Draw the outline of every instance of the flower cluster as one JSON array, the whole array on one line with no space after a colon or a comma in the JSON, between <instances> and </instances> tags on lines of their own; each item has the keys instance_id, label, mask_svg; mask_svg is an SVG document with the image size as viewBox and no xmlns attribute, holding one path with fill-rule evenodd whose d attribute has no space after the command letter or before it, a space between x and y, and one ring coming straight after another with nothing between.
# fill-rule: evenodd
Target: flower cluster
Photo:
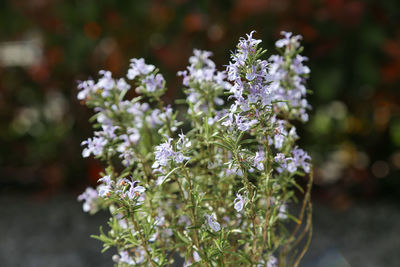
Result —
<instances>
[{"instance_id":1,"label":"flower cluster","mask_svg":"<svg viewBox=\"0 0 400 267\"><path fill-rule=\"evenodd\" d=\"M195 49L194 51L194 55L189 58L189 65L186 70L178 72L178 76L183 76L183 85L187 88L185 92L187 95L187 100L190 107L188 111L190 113L196 112L197 113L202 111L207 114L214 111L214 106L223 106L224 101L221 97L223 90L230 89L231 84L226 81L226 73L222 71L217 71L215 63L210 59L212 52Z\"/></svg>"},{"instance_id":2,"label":"flower cluster","mask_svg":"<svg viewBox=\"0 0 400 267\"><path fill-rule=\"evenodd\" d=\"M165 90L165 82L164 78L161 74L157 73L155 66L153 65L146 64L143 58L138 59L131 59L130 69L128 70L127 77L129 80L133 80L137 79L141 81L139 86L135 89L138 93L142 93L150 95L162 95Z\"/></svg>"},{"instance_id":3,"label":"flower cluster","mask_svg":"<svg viewBox=\"0 0 400 267\"><path fill-rule=\"evenodd\" d=\"M310 171L310 165L309 160L311 160L310 156L303 150L297 147L295 147L291 152L292 156L288 157L285 157L285 155L281 153L278 153L275 157L275 161L281 165L277 169L278 172L282 172L286 170L291 173L292 173L296 172L300 167L307 173L311 172Z\"/></svg>"},{"instance_id":4,"label":"flower cluster","mask_svg":"<svg viewBox=\"0 0 400 267\"><path fill-rule=\"evenodd\" d=\"M311 157L296 144L299 137L293 124L294 120L307 121L307 108L305 82L310 70L303 64L306 58L301 55L300 37L287 33L275 44L280 54L264 59L266 51L259 47L262 41L254 38L255 31L240 40L225 71L219 71L211 58L211 52L195 50L186 69L177 73L184 79L182 83L186 98L176 103L186 103L188 111L180 116L182 122L177 120L178 112L161 100L166 88L166 82L155 66L145 63L144 59L132 59L126 78L133 84L128 84L124 78L114 79L109 71L101 71L98 81L90 80L79 83L78 99L96 112L91 120L96 128L93 136L82 142L82 157L94 156L107 164L96 188L89 188L77 198L83 202L83 211L93 213L100 209L108 209L111 213L108 233L101 230L96 238L104 243L104 249L115 249L113 259L117 266L170 266L178 255L185 259L183 266L297 266L304 253L295 254L311 226L310 190L312 181ZM297 201L298 177L309 180L304 196L300 214L291 214L291 205ZM131 99L126 96L132 86L140 96ZM294 220L297 225L293 230L287 220Z\"/></svg>"},{"instance_id":5,"label":"flower cluster","mask_svg":"<svg viewBox=\"0 0 400 267\"><path fill-rule=\"evenodd\" d=\"M282 111L294 118L298 118L304 121L308 121L308 116L307 111L310 107L305 97L307 92L305 85L306 78L310 72L309 68L303 64L308 58L299 54L301 36L286 32L282 32L284 38L276 42L275 46L283 51L283 55L274 55L270 57L270 73L272 81L271 85L271 89L274 93L273 99L276 101L286 100L282 102L276 104Z\"/></svg>"}]
</instances>

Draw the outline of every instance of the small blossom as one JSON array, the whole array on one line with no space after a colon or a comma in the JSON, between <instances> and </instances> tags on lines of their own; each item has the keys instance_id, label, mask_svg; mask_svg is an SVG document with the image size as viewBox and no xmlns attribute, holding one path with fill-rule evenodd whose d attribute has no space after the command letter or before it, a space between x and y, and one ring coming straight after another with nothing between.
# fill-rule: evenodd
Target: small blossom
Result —
<instances>
[{"instance_id":1,"label":"small blossom","mask_svg":"<svg viewBox=\"0 0 400 267\"><path fill-rule=\"evenodd\" d=\"M288 218L287 213L287 205L288 204L284 203L279 207L278 217L281 219L286 219Z\"/></svg>"},{"instance_id":2,"label":"small blossom","mask_svg":"<svg viewBox=\"0 0 400 267\"><path fill-rule=\"evenodd\" d=\"M135 79L138 76L142 75L146 75L155 70L155 66L146 64L143 58L139 58L141 59L131 59L130 69L128 71L127 78L131 80Z\"/></svg>"},{"instance_id":3,"label":"small blossom","mask_svg":"<svg viewBox=\"0 0 400 267\"><path fill-rule=\"evenodd\" d=\"M143 193L147 190L142 186L135 185L140 182L138 181L132 181L134 182L129 182L130 186L130 188L127 194L128 198L132 200L136 199L135 200L137 201L137 205L142 204L145 198L145 194Z\"/></svg>"},{"instance_id":4,"label":"small blossom","mask_svg":"<svg viewBox=\"0 0 400 267\"><path fill-rule=\"evenodd\" d=\"M264 163L263 163L265 159L264 153L261 149L260 151L256 152L256 154L254 158L253 166L259 170L259 171L263 171L264 169Z\"/></svg>"},{"instance_id":5,"label":"small blossom","mask_svg":"<svg viewBox=\"0 0 400 267\"><path fill-rule=\"evenodd\" d=\"M216 232L217 232L221 229L220 225L216 220L215 214L210 215L206 214L205 215L205 216L207 219L208 224L211 229Z\"/></svg>"},{"instance_id":6,"label":"small blossom","mask_svg":"<svg viewBox=\"0 0 400 267\"><path fill-rule=\"evenodd\" d=\"M236 198L234 201L234 207L237 212L239 212L243 209L245 202L244 198L239 194L236 194L237 197Z\"/></svg>"},{"instance_id":7,"label":"small blossom","mask_svg":"<svg viewBox=\"0 0 400 267\"><path fill-rule=\"evenodd\" d=\"M161 166L165 167L167 164L169 159L173 158L174 152L171 144L172 138L167 138L167 141L159 145L155 148L155 153L154 151L155 156L155 160L153 165L152 168L157 168L160 166Z\"/></svg>"},{"instance_id":8,"label":"small blossom","mask_svg":"<svg viewBox=\"0 0 400 267\"><path fill-rule=\"evenodd\" d=\"M100 136L96 136L98 137L88 138L88 140L82 142L81 145L87 145L87 147L83 149L82 156L85 157L85 158L90 156L90 154L93 154L94 156L98 156L102 154L103 152L104 147L107 143L107 141L104 137Z\"/></svg>"},{"instance_id":9,"label":"small blossom","mask_svg":"<svg viewBox=\"0 0 400 267\"><path fill-rule=\"evenodd\" d=\"M270 255L267 262L266 262L262 259L258 265L256 266L259 267L277 267L278 262L276 258L272 255Z\"/></svg>"},{"instance_id":10,"label":"small blossom","mask_svg":"<svg viewBox=\"0 0 400 267\"><path fill-rule=\"evenodd\" d=\"M201 261L201 258L196 250L195 252L194 250L193 254L193 258L195 262L197 262Z\"/></svg>"},{"instance_id":11,"label":"small blossom","mask_svg":"<svg viewBox=\"0 0 400 267\"><path fill-rule=\"evenodd\" d=\"M78 100L83 100L87 99L90 95L90 94L94 93L95 89L95 82L92 80L89 80L81 82L77 86L79 90L80 90L77 96Z\"/></svg>"},{"instance_id":12,"label":"small blossom","mask_svg":"<svg viewBox=\"0 0 400 267\"><path fill-rule=\"evenodd\" d=\"M86 212L94 211L97 208L96 201L98 197L98 194L96 190L90 187L88 187L82 194L78 196L78 201L84 201L83 206L83 211Z\"/></svg>"},{"instance_id":13,"label":"small blossom","mask_svg":"<svg viewBox=\"0 0 400 267\"><path fill-rule=\"evenodd\" d=\"M99 196L103 198L108 196L111 192L111 186L109 185L102 185L104 184L97 186L97 189Z\"/></svg>"},{"instance_id":14,"label":"small blossom","mask_svg":"<svg viewBox=\"0 0 400 267\"><path fill-rule=\"evenodd\" d=\"M294 159L293 161L295 162L296 166L301 166L306 173L309 173L310 169L310 165L307 161L311 160L311 158L305 151L301 149L296 146L292 151L292 152Z\"/></svg>"},{"instance_id":15,"label":"small blossom","mask_svg":"<svg viewBox=\"0 0 400 267\"><path fill-rule=\"evenodd\" d=\"M158 91L160 91L165 88L164 87L165 82L164 77L160 74L155 74L157 75L151 74L147 76L146 77L143 81L143 86L138 87L138 92L140 92L144 91L150 93L154 93Z\"/></svg>"},{"instance_id":16,"label":"small blossom","mask_svg":"<svg viewBox=\"0 0 400 267\"><path fill-rule=\"evenodd\" d=\"M113 182L111 178L111 175L107 175L105 176L104 176L98 180L98 182L102 182L104 184L108 186L112 184Z\"/></svg>"},{"instance_id":17,"label":"small blossom","mask_svg":"<svg viewBox=\"0 0 400 267\"><path fill-rule=\"evenodd\" d=\"M167 137L167 141L161 144L155 148L155 161L152 166L153 169L156 169L161 166L161 167L165 167L170 159L177 163L181 163L186 160L189 160L189 158L185 156L179 151L174 151L173 147L172 147L171 143L173 139ZM190 146L190 143L185 140L183 134L181 134L180 137L180 141L178 141L178 145L181 149L182 148L182 144L186 146L186 145Z\"/></svg>"}]
</instances>

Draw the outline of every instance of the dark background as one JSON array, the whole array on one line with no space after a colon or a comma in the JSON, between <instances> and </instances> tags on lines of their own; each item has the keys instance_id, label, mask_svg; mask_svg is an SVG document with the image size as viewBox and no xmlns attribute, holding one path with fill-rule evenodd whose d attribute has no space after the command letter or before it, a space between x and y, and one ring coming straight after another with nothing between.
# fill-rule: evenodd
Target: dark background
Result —
<instances>
[{"instance_id":1,"label":"dark background","mask_svg":"<svg viewBox=\"0 0 400 267\"><path fill-rule=\"evenodd\" d=\"M181 95L181 80L176 77L176 71L184 69L194 48L211 50L221 71L228 62L230 51L234 50L239 37L254 30L270 53L275 53L274 44L282 29L303 35L304 55L308 57L312 75L307 85L314 93L308 97L313 107L309 122L300 129L301 144L312 156L315 167L316 179L313 190L313 200L317 208L314 214L317 233L333 233L325 237L334 245L322 246L323 234L316 235L307 266L347 266L343 265L314 265L328 257L341 258L352 266L392 266L389 260L396 257L386 245L398 251L400 244L387 238L374 248L384 253L369 265L350 253L371 255L371 249L360 245L365 238L373 243L384 236L392 236L396 229L395 218L399 218L400 162L400 2L396 0L375 1L339 0L260 0L214 1L198 0L142 1L82 0L72 1L50 0L0 0L0 169L1 232L11 223L16 231L8 231L11 244L5 236L1 241L7 247L0 256L22 249L33 250L20 244L27 238L19 229L29 229L38 237L47 236L55 238L62 233L49 234L48 227L69 229L71 238L79 227L83 227L79 240L89 240L89 233L97 233L97 225L104 223L106 215L92 218L82 213L74 198L89 184L95 185L102 167L100 162L92 159L82 159L80 142L93 134L88 119L91 113L76 100L77 81L97 76L99 69L111 70L116 78L126 74L130 57L142 57L159 68L166 78L169 89L164 100L170 103ZM70 239L70 243L60 246L58 251L69 250L79 260L100 250L100 244L95 241L82 242L77 239ZM25 266L44 266L32 260L35 256L43 258L45 253L39 249L25 260ZM69 211L64 217L49 216L62 207ZM76 260L74 266L94 266L99 263ZM5 261L11 266L19 266L23 261ZM52 266L70 266L61 264L56 255ZM18 224L39 217L35 224ZM335 242L342 233L350 239ZM44 252L58 254L44 245ZM77 243L92 247L78 249ZM368 239L371 227L375 236ZM51 246L51 241L39 241ZM351 236L357 228L359 235ZM69 220L68 226L60 225ZM78 224L74 218L81 218Z\"/></svg>"}]
</instances>

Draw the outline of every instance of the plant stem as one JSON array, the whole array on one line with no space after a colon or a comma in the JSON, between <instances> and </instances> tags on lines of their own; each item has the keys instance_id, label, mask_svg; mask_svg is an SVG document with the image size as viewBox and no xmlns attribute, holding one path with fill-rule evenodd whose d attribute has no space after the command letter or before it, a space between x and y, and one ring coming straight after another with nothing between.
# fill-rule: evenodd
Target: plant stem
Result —
<instances>
[{"instance_id":1,"label":"plant stem","mask_svg":"<svg viewBox=\"0 0 400 267\"><path fill-rule=\"evenodd\" d=\"M193 222L194 225L197 226L197 218L195 210L195 205L194 196L193 196L191 180L187 170L183 163L182 166L184 170L187 181L188 179L189 192L191 204L191 211ZM199 242L197 234L197 230L195 230L194 233L194 237L196 245L198 248L199 250L200 248Z\"/></svg>"},{"instance_id":2,"label":"plant stem","mask_svg":"<svg viewBox=\"0 0 400 267\"><path fill-rule=\"evenodd\" d=\"M253 264L257 259L256 260L257 254L257 233L256 226L257 228L256 221L256 215L254 209L254 201L253 203L254 192L253 188L249 180L248 179L246 172L240 161L240 157L238 152L236 150L236 159L239 165L243 175L245 182L247 191L250 193L249 199L251 208L251 214L250 216L252 221L253 227L253 241L251 253L251 260Z\"/></svg>"},{"instance_id":3,"label":"plant stem","mask_svg":"<svg viewBox=\"0 0 400 267\"><path fill-rule=\"evenodd\" d=\"M131 217L134 228L137 233L138 231L142 244L143 248L144 247L146 254L147 257L149 262L151 263L152 267L156 267L156 266L152 260L151 256L148 250L148 246L147 241L144 237L134 217L134 215L131 216Z\"/></svg>"}]
</instances>

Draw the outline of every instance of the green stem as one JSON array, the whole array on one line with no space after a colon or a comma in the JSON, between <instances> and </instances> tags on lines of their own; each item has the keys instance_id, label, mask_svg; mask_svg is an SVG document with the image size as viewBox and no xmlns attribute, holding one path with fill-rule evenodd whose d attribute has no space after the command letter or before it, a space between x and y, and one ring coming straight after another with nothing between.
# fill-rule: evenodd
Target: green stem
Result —
<instances>
[{"instance_id":1,"label":"green stem","mask_svg":"<svg viewBox=\"0 0 400 267\"><path fill-rule=\"evenodd\" d=\"M251 253L251 259L252 263L255 263L257 259L257 231L256 216L254 208L255 208L253 200L254 195L254 191L252 186L248 178L245 170L243 166L240 161L239 153L236 150L236 159L238 163L243 174L247 191L250 193L249 200L251 208L251 212L250 217L252 221L253 226L252 231L253 229L253 241Z\"/></svg>"},{"instance_id":2,"label":"green stem","mask_svg":"<svg viewBox=\"0 0 400 267\"><path fill-rule=\"evenodd\" d=\"M152 267L156 267L156 266L152 260L152 258L148 250L148 245L147 241L144 237L134 217L134 215L131 216L133 217L131 217L134 228L135 231L138 232L139 235L142 243L142 245L144 248L146 253L146 257L147 257L149 262L151 263Z\"/></svg>"},{"instance_id":3,"label":"green stem","mask_svg":"<svg viewBox=\"0 0 400 267\"><path fill-rule=\"evenodd\" d=\"M186 167L183 162L182 164L182 169L184 170L185 176L188 182L188 186L191 204L191 211L192 221L195 227L196 226L199 224L197 223L196 208L195 201L192 189L192 184L190 176ZM196 247L200 250L201 249L200 244L198 237L197 228L193 229L193 236L195 243ZM205 261L206 266L209 266L207 261L206 263Z\"/></svg>"}]
</instances>

